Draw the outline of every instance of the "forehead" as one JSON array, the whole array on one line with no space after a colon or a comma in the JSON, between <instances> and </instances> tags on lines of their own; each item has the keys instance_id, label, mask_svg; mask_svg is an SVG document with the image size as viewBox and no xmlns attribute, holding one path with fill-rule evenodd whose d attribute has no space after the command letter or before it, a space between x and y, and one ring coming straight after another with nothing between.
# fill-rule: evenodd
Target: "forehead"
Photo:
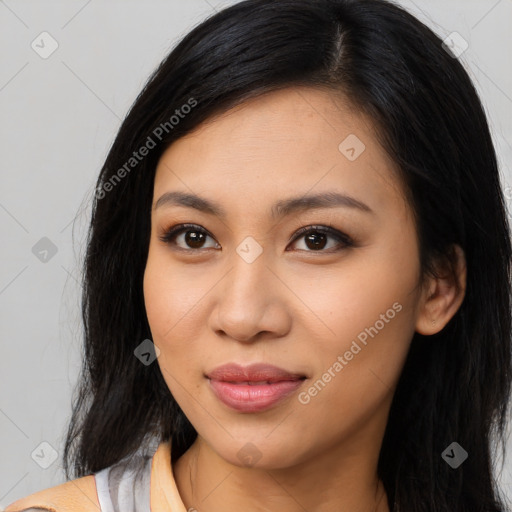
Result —
<instances>
[{"instance_id":1,"label":"forehead","mask_svg":"<svg viewBox=\"0 0 512 512\"><path fill-rule=\"evenodd\" d=\"M372 205L372 209L385 210L399 202L406 209L403 190L393 162L378 142L374 125L340 95L321 89L302 87L293 87L259 96L208 120L192 132L174 142L163 154L156 169L154 199L171 190L178 190L215 198L219 202L233 207L233 213L247 213L246 208L258 208L290 196L331 191L348 194Z\"/></svg>"}]
</instances>

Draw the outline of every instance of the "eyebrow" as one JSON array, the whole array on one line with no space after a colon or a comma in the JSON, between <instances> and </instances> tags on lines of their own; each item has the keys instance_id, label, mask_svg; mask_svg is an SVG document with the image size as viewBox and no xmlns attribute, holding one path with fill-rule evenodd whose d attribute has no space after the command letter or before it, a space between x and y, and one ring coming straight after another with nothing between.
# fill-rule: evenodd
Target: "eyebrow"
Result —
<instances>
[{"instance_id":1,"label":"eyebrow","mask_svg":"<svg viewBox=\"0 0 512 512\"><path fill-rule=\"evenodd\" d=\"M311 195L307 195L280 200L273 205L271 209L271 216L273 219L285 217L293 213L314 209L340 207L347 207L357 209L363 212L374 214L374 211L367 205L359 200L347 195L335 192L327 192ZM190 208L225 219L226 215L225 211L219 203L206 199L194 194L176 191L164 193L156 202L154 206L155 210L164 206L181 206Z\"/></svg>"}]
</instances>

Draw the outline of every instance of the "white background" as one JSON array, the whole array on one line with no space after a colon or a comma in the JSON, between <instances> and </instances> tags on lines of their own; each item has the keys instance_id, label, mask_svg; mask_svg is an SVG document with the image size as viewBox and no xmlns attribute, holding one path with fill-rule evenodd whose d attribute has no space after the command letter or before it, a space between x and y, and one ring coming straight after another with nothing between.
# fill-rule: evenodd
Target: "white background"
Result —
<instances>
[{"instance_id":1,"label":"white background","mask_svg":"<svg viewBox=\"0 0 512 512\"><path fill-rule=\"evenodd\" d=\"M124 115L154 68L184 34L222 5L214 0L123 1L119 0L0 1L0 130L0 199L1 251L0 278L1 349L0 368L0 508L25 495L64 482L61 460L65 433L71 410L71 395L80 363L79 265L89 213L89 206L95 180ZM436 1L405 0L400 2L443 38L457 30L470 45L460 58L472 77L485 104L499 156L507 199L512 200L511 158L512 154L512 0L448 0ZM47 59L41 58L30 45L45 30L58 42L58 49ZM37 465L30 455L44 441L55 449L59 458L46 470ZM50 238L58 252L44 264L32 253L32 248L42 237ZM509 443L507 463L499 481L512 497L512 443ZM52 450L46 445L47 457Z\"/></svg>"}]
</instances>

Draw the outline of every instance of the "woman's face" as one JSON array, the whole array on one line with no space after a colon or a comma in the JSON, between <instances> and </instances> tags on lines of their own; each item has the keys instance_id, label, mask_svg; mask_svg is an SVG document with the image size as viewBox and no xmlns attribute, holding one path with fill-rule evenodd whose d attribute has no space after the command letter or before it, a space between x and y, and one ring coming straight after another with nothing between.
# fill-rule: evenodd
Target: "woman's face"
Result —
<instances>
[{"instance_id":1,"label":"woman's face","mask_svg":"<svg viewBox=\"0 0 512 512\"><path fill-rule=\"evenodd\" d=\"M154 342L160 351L157 361L172 394L200 436L226 462L270 468L290 467L326 451L350 458L380 446L392 396L414 332L422 314L418 244L412 214L389 158L378 144L370 122L331 93L314 88L291 88L256 98L216 118L173 144L162 156L155 176L150 247L144 279L145 304ZM279 367L279 371L243 373L246 366L258 363ZM213 370L230 363L242 366L241 374ZM188 223L187 228L164 239L170 228Z\"/></svg>"}]
</instances>

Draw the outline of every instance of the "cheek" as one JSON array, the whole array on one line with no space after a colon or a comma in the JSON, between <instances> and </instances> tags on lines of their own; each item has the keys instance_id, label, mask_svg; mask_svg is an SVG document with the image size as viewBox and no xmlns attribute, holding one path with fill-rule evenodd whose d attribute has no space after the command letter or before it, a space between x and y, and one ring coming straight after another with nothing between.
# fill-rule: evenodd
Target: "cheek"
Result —
<instances>
[{"instance_id":1,"label":"cheek","mask_svg":"<svg viewBox=\"0 0 512 512\"><path fill-rule=\"evenodd\" d=\"M297 398L301 417L306 418L322 419L326 439L336 438L342 432L346 435L362 430L374 415L384 418L385 409L390 402L394 388L400 376L414 330L411 327L412 310L404 304L406 295L397 293L368 294L367 290L347 287L342 294L338 292L338 299L347 305L338 309L327 323L335 334L328 337L310 337L305 357L314 364L314 372L305 388ZM303 439L314 439L316 435L315 428L304 427Z\"/></svg>"},{"instance_id":2,"label":"cheek","mask_svg":"<svg viewBox=\"0 0 512 512\"><path fill-rule=\"evenodd\" d=\"M309 312L302 318L311 331L317 325L318 339L324 339L327 344L331 344L335 340L349 340L376 323L380 331L395 331L395 334L405 330L408 337L411 326L414 322L414 311L419 294L415 290L418 280L418 271L417 257L411 250L411 254L397 255L395 251L382 249L356 252L346 258L335 268L328 272L323 269L311 269L306 277L297 274L288 278L296 295L308 306Z\"/></svg>"},{"instance_id":3,"label":"cheek","mask_svg":"<svg viewBox=\"0 0 512 512\"><path fill-rule=\"evenodd\" d=\"M193 392L194 385L197 385L196 379L190 380L192 370L197 361L198 322L191 322L201 297L204 293L198 283L191 283L189 279L185 277L186 273L180 272L169 265L168 257L150 249L143 282L145 306L153 341L160 351L157 361L164 379L170 391L178 403L186 403L189 399L188 393Z\"/></svg>"},{"instance_id":4,"label":"cheek","mask_svg":"<svg viewBox=\"0 0 512 512\"><path fill-rule=\"evenodd\" d=\"M169 265L168 258L156 256L150 252L144 276L144 296L146 311L153 341L160 351L157 361L170 390L176 398L180 392L178 383L186 381L190 375L190 371L196 363L198 357L199 327L200 323L192 321L200 304L200 299L206 292L198 282L191 282L186 273L177 271Z\"/></svg>"},{"instance_id":5,"label":"cheek","mask_svg":"<svg viewBox=\"0 0 512 512\"><path fill-rule=\"evenodd\" d=\"M185 272L170 263L170 257L158 248L154 251L150 250L144 276L144 296L146 311L154 341L166 345L170 341L186 339L190 343L194 339L184 331L194 328L190 319L200 305L201 299L208 289L209 285L206 279L196 279L190 269Z\"/></svg>"},{"instance_id":6,"label":"cheek","mask_svg":"<svg viewBox=\"0 0 512 512\"><path fill-rule=\"evenodd\" d=\"M312 335L308 337L308 358L317 361L314 367L321 372L332 371L334 363L339 362L338 355L343 358L342 369L338 366L337 374L343 373L346 377L350 376L350 382L342 384L349 387L366 386L365 381L369 379L375 382L374 372L385 382L393 383L398 376L414 332L414 307L407 289L373 281L371 288L366 288L357 283L353 285L345 279L342 283L331 280L322 288L322 293L309 298L317 305L312 307L316 314L304 317L304 328ZM318 318L323 319L320 324Z\"/></svg>"},{"instance_id":7,"label":"cheek","mask_svg":"<svg viewBox=\"0 0 512 512\"><path fill-rule=\"evenodd\" d=\"M321 415L326 403L336 404L333 410L350 410L361 418L375 408L391 393L400 375L414 331L416 306L419 295L415 290L419 276L419 263L414 244L398 253L390 243L389 247L382 246L379 251L368 251L365 255L346 262L344 268L318 282L314 293L309 295L316 313L329 329L329 336L311 337L310 351L318 356L317 373L303 397L303 403L307 402ZM312 332L313 318L308 329Z\"/></svg>"}]
</instances>

